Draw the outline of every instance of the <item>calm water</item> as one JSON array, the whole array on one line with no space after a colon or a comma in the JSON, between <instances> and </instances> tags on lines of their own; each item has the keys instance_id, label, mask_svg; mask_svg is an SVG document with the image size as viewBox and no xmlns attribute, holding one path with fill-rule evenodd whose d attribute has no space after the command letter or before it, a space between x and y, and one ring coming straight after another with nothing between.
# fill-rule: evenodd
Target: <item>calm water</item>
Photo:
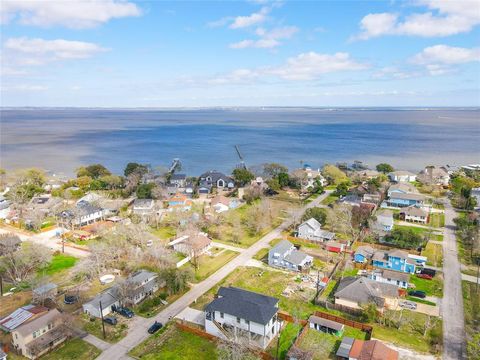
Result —
<instances>
[{"instance_id":1,"label":"calm water","mask_svg":"<svg viewBox=\"0 0 480 360\"><path fill-rule=\"evenodd\" d=\"M449 164L458 165L480 161L480 109L407 110L403 109L349 109L269 108L263 109L154 110L40 109L1 109L1 167L11 169L35 166L58 172L71 174L79 165L100 162L115 172L122 172L126 163L132 161L150 164L154 166L168 166L172 158L179 157L188 173L195 176L208 169L231 171L239 161L233 146L238 143L248 166L268 162L279 162L291 167L298 167L302 161L316 167L328 162L362 160L372 165L382 161L390 162L401 169L416 170L428 164Z\"/></svg>"}]
</instances>

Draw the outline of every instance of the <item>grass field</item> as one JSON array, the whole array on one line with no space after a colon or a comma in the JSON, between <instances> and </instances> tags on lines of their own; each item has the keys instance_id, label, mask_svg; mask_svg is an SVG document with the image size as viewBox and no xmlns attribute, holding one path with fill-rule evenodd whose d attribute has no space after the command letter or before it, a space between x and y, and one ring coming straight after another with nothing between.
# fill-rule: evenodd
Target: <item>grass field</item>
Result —
<instances>
[{"instance_id":1,"label":"grass field","mask_svg":"<svg viewBox=\"0 0 480 360\"><path fill-rule=\"evenodd\" d=\"M465 281L462 281L462 290L464 302L464 308L466 331L467 335L470 336L480 332L480 286L478 294L476 291L476 285L477 284Z\"/></svg>"},{"instance_id":2,"label":"grass field","mask_svg":"<svg viewBox=\"0 0 480 360\"><path fill-rule=\"evenodd\" d=\"M74 266L78 259L72 256L63 254L59 254L53 256L51 261L49 265L39 271L39 274L52 275L66 269L70 268Z\"/></svg>"},{"instance_id":3,"label":"grass field","mask_svg":"<svg viewBox=\"0 0 480 360\"><path fill-rule=\"evenodd\" d=\"M205 279L222 267L227 263L237 256L239 253L229 250L224 250L220 255L213 257L208 256L210 255L202 255L199 259L199 266L198 270L194 270L194 266L190 262L186 263L183 267L191 267L194 272L195 276L195 282L199 282Z\"/></svg>"},{"instance_id":4,"label":"grass field","mask_svg":"<svg viewBox=\"0 0 480 360\"><path fill-rule=\"evenodd\" d=\"M127 335L128 325L124 321L124 319L120 316L116 316L119 321L117 325L113 326L105 323L105 329L106 335L105 339L103 338L102 325L101 320L96 318L92 321L86 316L82 315L82 319L81 320L83 329L89 333L99 338L108 342L113 343L117 342Z\"/></svg>"},{"instance_id":5,"label":"grass field","mask_svg":"<svg viewBox=\"0 0 480 360\"><path fill-rule=\"evenodd\" d=\"M268 254L270 249L269 248L265 248L260 250L254 255L254 259L258 260L262 260L268 258Z\"/></svg>"},{"instance_id":6,"label":"grass field","mask_svg":"<svg viewBox=\"0 0 480 360\"><path fill-rule=\"evenodd\" d=\"M410 276L410 283L413 283L415 285L415 289L423 291L428 295L440 297L443 297L443 281L440 279L438 274L431 280L419 278L415 275Z\"/></svg>"},{"instance_id":7,"label":"grass field","mask_svg":"<svg viewBox=\"0 0 480 360\"><path fill-rule=\"evenodd\" d=\"M428 242L426 246L422 251L421 255L427 257L427 265L430 265L436 267L441 267L443 263L443 250L442 245L429 242Z\"/></svg>"},{"instance_id":8,"label":"grass field","mask_svg":"<svg viewBox=\"0 0 480 360\"><path fill-rule=\"evenodd\" d=\"M280 334L280 338L279 343L276 338L272 340L270 345L266 351L276 358L277 352L277 343L278 345L278 353L279 359L285 359L286 355L288 351L295 341L302 328L300 324L288 323L282 330Z\"/></svg>"},{"instance_id":9,"label":"grass field","mask_svg":"<svg viewBox=\"0 0 480 360\"><path fill-rule=\"evenodd\" d=\"M176 236L176 230L173 228L169 226L164 226L157 229L152 229L152 233L156 236L162 240L167 240L171 238Z\"/></svg>"},{"instance_id":10,"label":"grass field","mask_svg":"<svg viewBox=\"0 0 480 360\"><path fill-rule=\"evenodd\" d=\"M96 358L101 352L101 351L92 345L80 339L73 339L66 342L52 352L42 356L42 359L47 360L65 360L69 359L82 360L88 360Z\"/></svg>"},{"instance_id":11,"label":"grass field","mask_svg":"<svg viewBox=\"0 0 480 360\"><path fill-rule=\"evenodd\" d=\"M430 213L428 225L439 228L440 227L444 227L445 225L445 214L443 213L432 213L431 215Z\"/></svg>"},{"instance_id":12,"label":"grass field","mask_svg":"<svg viewBox=\"0 0 480 360\"><path fill-rule=\"evenodd\" d=\"M317 360L336 359L335 354L336 350L341 342L341 338L334 335L329 334L309 329L308 328L307 332L301 339L298 346L300 349L313 352L313 359Z\"/></svg>"},{"instance_id":13,"label":"grass field","mask_svg":"<svg viewBox=\"0 0 480 360\"><path fill-rule=\"evenodd\" d=\"M333 203L337 200L338 200L338 196L336 196L332 194L330 194L323 200L321 202L322 205L329 205Z\"/></svg>"},{"instance_id":14,"label":"grass field","mask_svg":"<svg viewBox=\"0 0 480 360\"><path fill-rule=\"evenodd\" d=\"M130 351L129 355L136 359L155 360L178 360L181 353L181 359L190 360L216 360L218 357L215 343L208 341L208 340L193 334L180 330L171 324L164 331L160 331L146 340Z\"/></svg>"}]
</instances>

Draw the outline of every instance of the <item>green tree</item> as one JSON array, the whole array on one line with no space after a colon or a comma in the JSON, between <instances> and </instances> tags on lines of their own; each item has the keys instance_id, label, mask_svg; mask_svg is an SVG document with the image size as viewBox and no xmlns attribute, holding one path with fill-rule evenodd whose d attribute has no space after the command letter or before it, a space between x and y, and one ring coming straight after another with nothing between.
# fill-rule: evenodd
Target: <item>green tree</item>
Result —
<instances>
[{"instance_id":1,"label":"green tree","mask_svg":"<svg viewBox=\"0 0 480 360\"><path fill-rule=\"evenodd\" d=\"M125 170L124 169L124 174L127 178L130 174L136 173L140 174L142 176L148 172L148 166L146 165L131 162L127 164Z\"/></svg>"},{"instance_id":2,"label":"green tree","mask_svg":"<svg viewBox=\"0 0 480 360\"><path fill-rule=\"evenodd\" d=\"M394 171L394 167L387 163L381 163L376 166L376 170L385 174L389 173Z\"/></svg>"},{"instance_id":3,"label":"green tree","mask_svg":"<svg viewBox=\"0 0 480 360\"><path fill-rule=\"evenodd\" d=\"M121 176L115 175L105 175L107 176L103 176L99 179L101 183L102 183L104 188L109 190L122 188L124 184L124 180Z\"/></svg>"},{"instance_id":4,"label":"green tree","mask_svg":"<svg viewBox=\"0 0 480 360\"><path fill-rule=\"evenodd\" d=\"M349 182L345 181L337 185L337 187L334 193L337 196L346 196L349 190Z\"/></svg>"},{"instance_id":5,"label":"green tree","mask_svg":"<svg viewBox=\"0 0 480 360\"><path fill-rule=\"evenodd\" d=\"M306 210L302 218L302 221L305 221L311 218L313 218L317 220L322 226L325 224L327 217L327 213L325 209L317 207L313 207Z\"/></svg>"},{"instance_id":6,"label":"green tree","mask_svg":"<svg viewBox=\"0 0 480 360\"><path fill-rule=\"evenodd\" d=\"M478 334L473 335L472 339L467 343L467 348L468 358L472 360L480 360L480 333L476 333Z\"/></svg>"},{"instance_id":7,"label":"green tree","mask_svg":"<svg viewBox=\"0 0 480 360\"><path fill-rule=\"evenodd\" d=\"M252 180L255 178L254 174L247 169L241 168L235 168L232 173L233 177L237 183L241 186L245 186L247 184Z\"/></svg>"},{"instance_id":8,"label":"green tree","mask_svg":"<svg viewBox=\"0 0 480 360\"><path fill-rule=\"evenodd\" d=\"M424 240L421 235L420 235L410 228L394 228L389 234L385 236L385 241L394 245L399 248L412 249L417 248L423 244Z\"/></svg>"},{"instance_id":9,"label":"green tree","mask_svg":"<svg viewBox=\"0 0 480 360\"><path fill-rule=\"evenodd\" d=\"M323 168L322 171L322 175L327 179L329 183L337 185L348 180L348 178L346 174L336 166L330 164L326 164Z\"/></svg>"},{"instance_id":10,"label":"green tree","mask_svg":"<svg viewBox=\"0 0 480 360\"><path fill-rule=\"evenodd\" d=\"M281 173L288 173L288 168L283 165L276 163L268 163L263 165L263 172L267 177L272 178L276 177Z\"/></svg>"},{"instance_id":11,"label":"green tree","mask_svg":"<svg viewBox=\"0 0 480 360\"><path fill-rule=\"evenodd\" d=\"M281 188L285 187L290 185L291 181L288 173L286 172L280 172L276 177Z\"/></svg>"},{"instance_id":12,"label":"green tree","mask_svg":"<svg viewBox=\"0 0 480 360\"><path fill-rule=\"evenodd\" d=\"M77 169L77 177L88 176L89 176L94 179L97 179L103 176L111 175L111 172L104 166L100 164L93 164L85 167L81 167Z\"/></svg>"},{"instance_id":13,"label":"green tree","mask_svg":"<svg viewBox=\"0 0 480 360\"><path fill-rule=\"evenodd\" d=\"M155 185L152 183L148 183L150 184L140 184L137 188L136 192L137 198L142 199L151 199L152 197L152 191Z\"/></svg>"}]
</instances>

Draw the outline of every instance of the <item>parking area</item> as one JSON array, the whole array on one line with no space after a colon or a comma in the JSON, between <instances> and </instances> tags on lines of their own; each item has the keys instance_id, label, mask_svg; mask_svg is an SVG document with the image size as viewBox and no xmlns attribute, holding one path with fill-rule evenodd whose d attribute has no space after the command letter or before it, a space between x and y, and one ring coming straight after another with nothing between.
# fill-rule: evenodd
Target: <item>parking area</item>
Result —
<instances>
[{"instance_id":1,"label":"parking area","mask_svg":"<svg viewBox=\"0 0 480 360\"><path fill-rule=\"evenodd\" d=\"M183 310L177 315L174 317L177 319L184 321L190 322L198 325L205 326L205 316L203 311L198 310L188 307Z\"/></svg>"}]
</instances>

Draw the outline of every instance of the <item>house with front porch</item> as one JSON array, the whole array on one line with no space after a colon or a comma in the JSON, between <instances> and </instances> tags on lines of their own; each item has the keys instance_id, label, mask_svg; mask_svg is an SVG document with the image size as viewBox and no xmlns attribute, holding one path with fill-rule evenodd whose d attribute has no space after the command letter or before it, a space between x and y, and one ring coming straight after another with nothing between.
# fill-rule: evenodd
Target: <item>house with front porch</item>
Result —
<instances>
[{"instance_id":1,"label":"house with front porch","mask_svg":"<svg viewBox=\"0 0 480 360\"><path fill-rule=\"evenodd\" d=\"M270 266L277 267L289 270L296 271L303 271L307 269L312 265L313 261L313 257L301 251L297 250L293 244L286 240L282 240L269 251L268 258L268 262Z\"/></svg>"},{"instance_id":2,"label":"house with front porch","mask_svg":"<svg viewBox=\"0 0 480 360\"><path fill-rule=\"evenodd\" d=\"M400 288L407 289L410 276L410 274L408 273L396 271L385 269L375 269L369 276L369 278L375 281L394 285Z\"/></svg>"},{"instance_id":3,"label":"house with front porch","mask_svg":"<svg viewBox=\"0 0 480 360\"><path fill-rule=\"evenodd\" d=\"M280 330L281 324L277 316L279 299L238 288L229 286L231 287L220 287L214 300L207 305L205 309L205 331L221 339L239 341L240 339L248 342L248 344L265 349Z\"/></svg>"},{"instance_id":4,"label":"house with front porch","mask_svg":"<svg viewBox=\"0 0 480 360\"><path fill-rule=\"evenodd\" d=\"M413 206L409 206L411 207L403 208L400 212L400 217L404 220L408 222L411 222L423 224L427 224L429 219L429 213L421 208L420 208Z\"/></svg>"},{"instance_id":5,"label":"house with front porch","mask_svg":"<svg viewBox=\"0 0 480 360\"><path fill-rule=\"evenodd\" d=\"M372 265L377 268L381 268L394 270L414 274L416 266L415 262L409 259L409 254L404 251L396 249L392 251L385 251L379 250L374 253L372 257Z\"/></svg>"}]
</instances>

